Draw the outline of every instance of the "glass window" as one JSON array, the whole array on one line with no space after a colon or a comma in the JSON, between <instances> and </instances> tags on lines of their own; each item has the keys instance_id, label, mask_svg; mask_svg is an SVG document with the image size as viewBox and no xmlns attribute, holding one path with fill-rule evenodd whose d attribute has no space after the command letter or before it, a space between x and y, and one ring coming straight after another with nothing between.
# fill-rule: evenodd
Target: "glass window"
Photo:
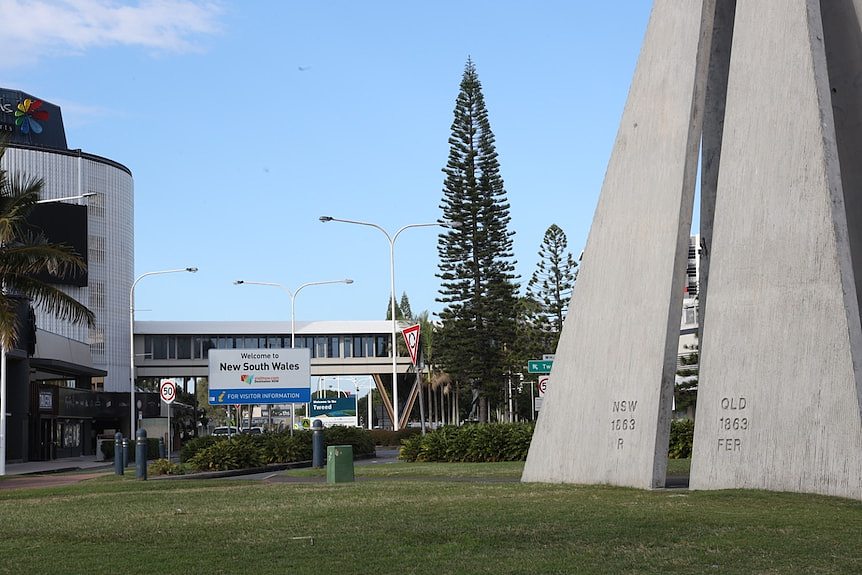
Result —
<instances>
[{"instance_id":1,"label":"glass window","mask_svg":"<svg viewBox=\"0 0 862 575\"><path fill-rule=\"evenodd\" d=\"M345 336L343 339L343 347L344 345L343 353L343 357L349 358L353 356L353 336Z\"/></svg>"},{"instance_id":2,"label":"glass window","mask_svg":"<svg viewBox=\"0 0 862 575\"><path fill-rule=\"evenodd\" d=\"M93 235L88 235L88 244L89 258L92 263L104 263L106 251L106 241L105 237Z\"/></svg>"},{"instance_id":3,"label":"glass window","mask_svg":"<svg viewBox=\"0 0 862 575\"><path fill-rule=\"evenodd\" d=\"M167 357L170 359L177 359L176 352L176 344L177 336L167 336Z\"/></svg>"},{"instance_id":4,"label":"glass window","mask_svg":"<svg viewBox=\"0 0 862 575\"><path fill-rule=\"evenodd\" d=\"M362 336L353 336L353 353L352 357L366 357Z\"/></svg>"},{"instance_id":5,"label":"glass window","mask_svg":"<svg viewBox=\"0 0 862 575\"><path fill-rule=\"evenodd\" d=\"M191 340L191 336L177 336L177 359L192 359L192 355L191 348L192 344Z\"/></svg>"},{"instance_id":6,"label":"glass window","mask_svg":"<svg viewBox=\"0 0 862 575\"><path fill-rule=\"evenodd\" d=\"M362 336L363 353L363 357L375 357L374 340L374 336Z\"/></svg>"},{"instance_id":7,"label":"glass window","mask_svg":"<svg viewBox=\"0 0 862 575\"><path fill-rule=\"evenodd\" d=\"M87 204L87 215L100 218L105 218L105 205L104 194L97 193L90 189L89 192L95 194L95 195L89 197Z\"/></svg>"},{"instance_id":8,"label":"glass window","mask_svg":"<svg viewBox=\"0 0 862 575\"><path fill-rule=\"evenodd\" d=\"M168 337L161 335L155 335L152 340L152 359L167 359Z\"/></svg>"},{"instance_id":9,"label":"glass window","mask_svg":"<svg viewBox=\"0 0 862 575\"><path fill-rule=\"evenodd\" d=\"M281 337L271 336L266 339L266 347L272 349L282 348L282 342Z\"/></svg>"},{"instance_id":10,"label":"glass window","mask_svg":"<svg viewBox=\"0 0 862 575\"><path fill-rule=\"evenodd\" d=\"M328 345L328 338L323 336L316 336L315 339L315 357L330 357L328 354L327 343Z\"/></svg>"},{"instance_id":11,"label":"glass window","mask_svg":"<svg viewBox=\"0 0 862 575\"><path fill-rule=\"evenodd\" d=\"M98 309L105 309L105 291L103 282L95 281L91 280L89 283L89 295L91 307Z\"/></svg>"},{"instance_id":12,"label":"glass window","mask_svg":"<svg viewBox=\"0 0 862 575\"><path fill-rule=\"evenodd\" d=\"M388 343L388 337L383 335L374 336L375 345L376 357L386 357L389 355L387 341Z\"/></svg>"},{"instance_id":13,"label":"glass window","mask_svg":"<svg viewBox=\"0 0 862 575\"><path fill-rule=\"evenodd\" d=\"M200 350L202 359L208 359L208 353L210 349L216 349L218 346L218 338L214 336L203 338L201 342L201 348Z\"/></svg>"},{"instance_id":14,"label":"glass window","mask_svg":"<svg viewBox=\"0 0 862 575\"><path fill-rule=\"evenodd\" d=\"M329 336L329 354L327 357L335 358L340 357L340 347L339 342L340 338L337 336Z\"/></svg>"}]
</instances>

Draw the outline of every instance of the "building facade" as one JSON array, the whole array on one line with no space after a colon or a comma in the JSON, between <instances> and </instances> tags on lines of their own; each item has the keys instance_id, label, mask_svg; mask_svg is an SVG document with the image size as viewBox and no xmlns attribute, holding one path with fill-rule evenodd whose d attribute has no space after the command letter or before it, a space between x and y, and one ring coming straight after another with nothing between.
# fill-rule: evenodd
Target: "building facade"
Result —
<instances>
[{"instance_id":1,"label":"building facade","mask_svg":"<svg viewBox=\"0 0 862 575\"><path fill-rule=\"evenodd\" d=\"M43 200L94 194L90 197L70 201L87 207L86 257L88 268L88 280L85 286L63 285L57 286L92 310L96 316L95 326L75 325L59 319L36 308L36 322L39 329L89 344L93 367L108 372L105 376L94 380L95 388L110 392L129 391L129 295L134 273L133 213L134 197L133 178L128 168L112 160L67 147L60 108L21 92L0 88L0 132L8 138L8 147L2 165L11 172L39 178L44 181Z\"/></svg>"},{"instance_id":2,"label":"building facade","mask_svg":"<svg viewBox=\"0 0 862 575\"><path fill-rule=\"evenodd\" d=\"M19 314L26 333L7 354L8 384L3 407L6 411L6 461L22 461L95 454L98 435L111 433L128 425L130 372L129 357L129 295L133 274L133 181L130 169L112 160L68 147L60 107L20 91L0 88L0 133L6 148L1 165L13 177L35 178L43 181L42 196L27 220L33 232L43 234L50 242L71 245L88 264L85 273L49 275L41 278L88 307L96 314L93 327L63 321L22 297ZM147 414L159 407L152 397L142 396Z\"/></svg>"}]
</instances>

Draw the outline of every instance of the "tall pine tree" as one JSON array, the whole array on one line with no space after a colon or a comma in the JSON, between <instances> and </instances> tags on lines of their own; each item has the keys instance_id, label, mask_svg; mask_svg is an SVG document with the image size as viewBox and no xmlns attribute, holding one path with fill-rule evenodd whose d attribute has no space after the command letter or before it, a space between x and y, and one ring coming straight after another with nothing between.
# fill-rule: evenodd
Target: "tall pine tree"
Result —
<instances>
[{"instance_id":1,"label":"tall pine tree","mask_svg":"<svg viewBox=\"0 0 862 575\"><path fill-rule=\"evenodd\" d=\"M440 315L443 324L435 343L437 360L456 381L466 383L473 391L472 413L477 414L480 421L488 421L489 402L500 397L509 367L509 355L516 333L517 280L512 248L512 233L508 229L510 219L508 203L480 82L473 61L468 59L461 82L449 138L450 150L446 167L441 207L444 219L461 224L441 234L438 241L440 289L438 301L446 305Z\"/></svg>"},{"instance_id":2,"label":"tall pine tree","mask_svg":"<svg viewBox=\"0 0 862 575\"><path fill-rule=\"evenodd\" d=\"M544 348L542 353L553 353L556 347L566 314L577 274L577 263L570 252L567 252L567 238L562 229L553 223L546 231L538 253L539 259L536 270L529 281L526 296L537 304L534 312L535 326L541 333L539 339Z\"/></svg>"}]
</instances>

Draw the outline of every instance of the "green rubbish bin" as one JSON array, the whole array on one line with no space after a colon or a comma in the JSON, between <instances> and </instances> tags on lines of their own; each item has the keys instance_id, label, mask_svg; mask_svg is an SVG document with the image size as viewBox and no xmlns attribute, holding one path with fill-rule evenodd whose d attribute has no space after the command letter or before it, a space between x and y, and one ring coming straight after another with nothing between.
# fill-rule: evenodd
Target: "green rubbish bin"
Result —
<instances>
[{"instance_id":1,"label":"green rubbish bin","mask_svg":"<svg viewBox=\"0 0 862 575\"><path fill-rule=\"evenodd\" d=\"M326 465L327 469L327 483L331 484L336 483L354 482L353 449L352 445L333 445L327 447L327 461Z\"/></svg>"}]
</instances>

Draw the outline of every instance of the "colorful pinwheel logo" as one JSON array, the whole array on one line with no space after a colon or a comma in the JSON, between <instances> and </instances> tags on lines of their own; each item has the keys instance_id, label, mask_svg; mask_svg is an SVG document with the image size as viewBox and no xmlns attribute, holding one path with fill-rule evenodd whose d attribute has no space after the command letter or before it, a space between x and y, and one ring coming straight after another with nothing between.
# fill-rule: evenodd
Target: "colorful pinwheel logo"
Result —
<instances>
[{"instance_id":1,"label":"colorful pinwheel logo","mask_svg":"<svg viewBox=\"0 0 862 575\"><path fill-rule=\"evenodd\" d=\"M21 132L25 134L32 132L39 135L42 131L42 127L40 123L48 120L49 116L48 112L40 109L43 103L41 100L33 100L27 97L24 101L19 103L15 112L15 124L20 127Z\"/></svg>"},{"instance_id":2,"label":"colorful pinwheel logo","mask_svg":"<svg viewBox=\"0 0 862 575\"><path fill-rule=\"evenodd\" d=\"M243 374L239 377L241 378L241 382L251 385L254 383L254 375L252 374Z\"/></svg>"}]
</instances>

